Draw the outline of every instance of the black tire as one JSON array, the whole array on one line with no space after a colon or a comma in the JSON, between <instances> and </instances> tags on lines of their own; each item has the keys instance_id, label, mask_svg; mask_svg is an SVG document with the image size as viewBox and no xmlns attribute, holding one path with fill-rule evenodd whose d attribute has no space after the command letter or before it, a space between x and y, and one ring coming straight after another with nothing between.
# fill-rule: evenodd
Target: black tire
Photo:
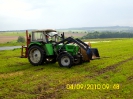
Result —
<instances>
[{"instance_id":1,"label":"black tire","mask_svg":"<svg viewBox=\"0 0 133 99\"><path fill-rule=\"evenodd\" d=\"M53 59L52 59L51 63L56 63L56 58L55 58Z\"/></svg>"},{"instance_id":2,"label":"black tire","mask_svg":"<svg viewBox=\"0 0 133 99\"><path fill-rule=\"evenodd\" d=\"M46 60L45 57L45 55L40 65L43 65Z\"/></svg>"},{"instance_id":3,"label":"black tire","mask_svg":"<svg viewBox=\"0 0 133 99\"><path fill-rule=\"evenodd\" d=\"M66 53L62 54L61 54L58 59L58 64L62 67L70 67L68 68L72 67L72 66L74 62L73 58L70 54Z\"/></svg>"},{"instance_id":4,"label":"black tire","mask_svg":"<svg viewBox=\"0 0 133 99\"><path fill-rule=\"evenodd\" d=\"M42 48L36 45L35 46L31 46L28 51L28 59L31 64L35 66L42 65L44 62L44 57L45 59L44 54L44 52Z\"/></svg>"}]
</instances>

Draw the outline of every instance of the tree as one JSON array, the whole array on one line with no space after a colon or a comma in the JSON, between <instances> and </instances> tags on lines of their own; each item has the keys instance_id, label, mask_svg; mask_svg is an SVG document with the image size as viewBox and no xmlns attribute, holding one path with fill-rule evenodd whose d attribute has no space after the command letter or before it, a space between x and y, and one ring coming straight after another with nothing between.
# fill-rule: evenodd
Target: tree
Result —
<instances>
[{"instance_id":1,"label":"tree","mask_svg":"<svg viewBox=\"0 0 133 99\"><path fill-rule=\"evenodd\" d=\"M19 36L17 42L21 42L24 43L25 42L25 38L23 36Z\"/></svg>"}]
</instances>

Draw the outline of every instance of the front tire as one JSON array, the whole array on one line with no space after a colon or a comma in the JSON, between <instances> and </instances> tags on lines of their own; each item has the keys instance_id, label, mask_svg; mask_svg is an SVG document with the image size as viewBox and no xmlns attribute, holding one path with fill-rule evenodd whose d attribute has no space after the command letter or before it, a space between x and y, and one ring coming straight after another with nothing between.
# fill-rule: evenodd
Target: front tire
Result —
<instances>
[{"instance_id":1,"label":"front tire","mask_svg":"<svg viewBox=\"0 0 133 99\"><path fill-rule=\"evenodd\" d=\"M33 46L29 49L28 54L28 59L31 64L35 66L42 65L42 64L44 61L44 52L42 48L38 46Z\"/></svg>"},{"instance_id":2,"label":"front tire","mask_svg":"<svg viewBox=\"0 0 133 99\"><path fill-rule=\"evenodd\" d=\"M70 67L68 68L72 67L72 66L74 62L73 58L70 54L66 53L63 54L62 53L60 57L59 55L58 62L61 67Z\"/></svg>"}]
</instances>

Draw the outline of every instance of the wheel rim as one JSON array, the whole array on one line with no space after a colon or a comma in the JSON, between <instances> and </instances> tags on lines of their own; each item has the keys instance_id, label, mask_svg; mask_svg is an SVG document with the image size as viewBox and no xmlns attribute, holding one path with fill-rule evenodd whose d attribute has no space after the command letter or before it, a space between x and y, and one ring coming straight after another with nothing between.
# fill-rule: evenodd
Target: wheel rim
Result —
<instances>
[{"instance_id":1,"label":"wheel rim","mask_svg":"<svg viewBox=\"0 0 133 99\"><path fill-rule=\"evenodd\" d=\"M70 64L70 60L69 57L65 56L61 58L61 64L64 66L68 66Z\"/></svg>"},{"instance_id":2,"label":"wheel rim","mask_svg":"<svg viewBox=\"0 0 133 99\"><path fill-rule=\"evenodd\" d=\"M31 50L29 56L30 56L30 60L34 63L38 63L39 62L41 58L41 54L39 50L35 48Z\"/></svg>"}]
</instances>

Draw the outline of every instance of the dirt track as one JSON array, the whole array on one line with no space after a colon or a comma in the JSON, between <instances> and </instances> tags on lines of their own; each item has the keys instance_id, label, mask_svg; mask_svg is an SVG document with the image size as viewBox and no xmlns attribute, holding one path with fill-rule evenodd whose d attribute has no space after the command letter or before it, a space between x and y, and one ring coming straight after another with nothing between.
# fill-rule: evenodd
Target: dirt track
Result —
<instances>
[{"instance_id":1,"label":"dirt track","mask_svg":"<svg viewBox=\"0 0 133 99\"><path fill-rule=\"evenodd\" d=\"M125 60L124 60L112 65L108 66L107 67L97 71L93 74L96 74L90 77L91 78L93 78L104 73L106 73L106 72L115 70L118 66L120 66L125 63L129 61L133 60L133 56L129 58ZM89 77L89 76L88 75L88 77Z\"/></svg>"},{"instance_id":2,"label":"dirt track","mask_svg":"<svg viewBox=\"0 0 133 99\"><path fill-rule=\"evenodd\" d=\"M4 43L9 42L15 40L17 40L18 36L0 36L0 43Z\"/></svg>"}]
</instances>

